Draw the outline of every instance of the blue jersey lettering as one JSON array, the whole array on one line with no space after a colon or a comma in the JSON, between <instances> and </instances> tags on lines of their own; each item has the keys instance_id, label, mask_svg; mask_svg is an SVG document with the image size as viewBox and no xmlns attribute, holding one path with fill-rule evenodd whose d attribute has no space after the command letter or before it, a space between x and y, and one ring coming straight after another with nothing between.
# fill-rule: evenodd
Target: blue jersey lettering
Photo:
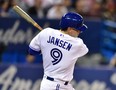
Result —
<instances>
[{"instance_id":1,"label":"blue jersey lettering","mask_svg":"<svg viewBox=\"0 0 116 90\"><path fill-rule=\"evenodd\" d=\"M72 44L68 42L61 40L61 39L50 36L49 35L49 40L48 38L47 43L49 43L60 47L69 51L70 51L70 50L72 46Z\"/></svg>"}]
</instances>

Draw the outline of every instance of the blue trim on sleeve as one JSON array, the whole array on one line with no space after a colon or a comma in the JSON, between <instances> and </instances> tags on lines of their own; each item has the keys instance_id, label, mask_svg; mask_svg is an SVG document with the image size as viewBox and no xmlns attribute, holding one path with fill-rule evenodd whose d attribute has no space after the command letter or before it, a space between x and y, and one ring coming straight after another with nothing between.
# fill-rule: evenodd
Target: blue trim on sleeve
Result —
<instances>
[{"instance_id":1,"label":"blue trim on sleeve","mask_svg":"<svg viewBox=\"0 0 116 90\"><path fill-rule=\"evenodd\" d=\"M41 49L40 51L36 51L32 49L29 47L29 51L28 49L30 55L34 55L41 54Z\"/></svg>"}]
</instances>

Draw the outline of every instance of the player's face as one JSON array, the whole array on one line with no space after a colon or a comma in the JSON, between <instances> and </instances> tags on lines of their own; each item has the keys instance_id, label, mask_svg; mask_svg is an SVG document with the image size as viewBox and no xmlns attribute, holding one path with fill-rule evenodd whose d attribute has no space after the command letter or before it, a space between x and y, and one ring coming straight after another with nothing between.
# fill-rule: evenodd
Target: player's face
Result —
<instances>
[{"instance_id":1,"label":"player's face","mask_svg":"<svg viewBox=\"0 0 116 90\"><path fill-rule=\"evenodd\" d=\"M80 33L80 31L75 29L76 28L68 28L69 35L73 36L74 37L78 37L78 36Z\"/></svg>"}]
</instances>

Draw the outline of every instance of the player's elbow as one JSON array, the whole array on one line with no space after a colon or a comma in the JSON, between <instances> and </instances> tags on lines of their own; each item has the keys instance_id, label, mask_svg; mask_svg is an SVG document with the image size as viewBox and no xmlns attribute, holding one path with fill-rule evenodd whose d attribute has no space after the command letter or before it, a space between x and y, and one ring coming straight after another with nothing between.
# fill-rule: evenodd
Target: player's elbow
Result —
<instances>
[{"instance_id":1,"label":"player's elbow","mask_svg":"<svg viewBox=\"0 0 116 90\"><path fill-rule=\"evenodd\" d=\"M90 51L88 50L90 49L86 48L86 54Z\"/></svg>"}]
</instances>

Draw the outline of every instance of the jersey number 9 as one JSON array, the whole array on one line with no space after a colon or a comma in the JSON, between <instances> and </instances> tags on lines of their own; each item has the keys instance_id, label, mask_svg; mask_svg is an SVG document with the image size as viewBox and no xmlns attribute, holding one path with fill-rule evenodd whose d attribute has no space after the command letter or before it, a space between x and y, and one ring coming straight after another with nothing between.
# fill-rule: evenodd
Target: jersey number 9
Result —
<instances>
[{"instance_id":1,"label":"jersey number 9","mask_svg":"<svg viewBox=\"0 0 116 90\"><path fill-rule=\"evenodd\" d=\"M53 62L53 66L54 65L58 64L61 60L63 55L61 51L59 49L55 48L53 48L50 53L50 54L53 59L52 64Z\"/></svg>"}]
</instances>

